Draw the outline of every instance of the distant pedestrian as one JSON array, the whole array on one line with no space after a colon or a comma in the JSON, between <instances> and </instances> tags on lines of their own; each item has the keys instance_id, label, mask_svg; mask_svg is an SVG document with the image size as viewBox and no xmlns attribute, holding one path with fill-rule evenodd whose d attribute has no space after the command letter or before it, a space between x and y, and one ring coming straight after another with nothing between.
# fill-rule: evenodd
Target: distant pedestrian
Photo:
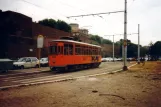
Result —
<instances>
[{"instance_id":1,"label":"distant pedestrian","mask_svg":"<svg viewBox=\"0 0 161 107\"><path fill-rule=\"evenodd\" d=\"M142 64L143 67L145 64L145 58L141 58L140 60Z\"/></svg>"}]
</instances>

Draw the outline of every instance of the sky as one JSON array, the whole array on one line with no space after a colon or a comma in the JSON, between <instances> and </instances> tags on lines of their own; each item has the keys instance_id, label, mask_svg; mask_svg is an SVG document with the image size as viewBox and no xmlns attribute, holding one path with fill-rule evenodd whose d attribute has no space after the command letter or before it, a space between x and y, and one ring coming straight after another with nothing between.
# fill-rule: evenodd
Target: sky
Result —
<instances>
[{"instance_id":1,"label":"sky","mask_svg":"<svg viewBox=\"0 0 161 107\"><path fill-rule=\"evenodd\" d=\"M0 9L3 11L11 10L28 16L31 17L34 22L36 21L42 20L46 18L51 18L56 20L60 19L65 21L70 24L71 23L75 23L79 24L79 27L82 28L88 29L90 34L98 35L106 39L108 39L112 40L112 36L108 36L111 35L115 35L115 40L116 41L120 41L118 40L123 39L123 35L116 35L117 34L123 34L124 32L124 14L123 12L110 14L99 15L90 16L86 17L68 18L66 17L71 16L82 15L96 13L103 13L117 11L124 11L124 8L125 0L0 0ZM144 46L147 46L151 42L155 43L157 41L161 41L161 36L160 38L161 32L161 0L127 0L127 34L138 33L138 24L140 24L140 44ZM134 35L128 35L127 38L128 39L137 44L138 42L138 35L136 34Z\"/></svg>"}]
</instances>

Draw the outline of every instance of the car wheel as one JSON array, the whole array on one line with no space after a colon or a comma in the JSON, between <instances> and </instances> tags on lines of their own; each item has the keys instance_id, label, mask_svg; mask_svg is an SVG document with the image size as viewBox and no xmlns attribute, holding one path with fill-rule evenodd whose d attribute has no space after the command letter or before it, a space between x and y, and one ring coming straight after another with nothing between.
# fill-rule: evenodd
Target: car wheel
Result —
<instances>
[{"instance_id":1,"label":"car wheel","mask_svg":"<svg viewBox=\"0 0 161 107\"><path fill-rule=\"evenodd\" d=\"M38 64L34 67L39 68L39 65Z\"/></svg>"},{"instance_id":2,"label":"car wheel","mask_svg":"<svg viewBox=\"0 0 161 107\"><path fill-rule=\"evenodd\" d=\"M24 68L23 64L21 67L20 65L20 69L24 69Z\"/></svg>"}]
</instances>

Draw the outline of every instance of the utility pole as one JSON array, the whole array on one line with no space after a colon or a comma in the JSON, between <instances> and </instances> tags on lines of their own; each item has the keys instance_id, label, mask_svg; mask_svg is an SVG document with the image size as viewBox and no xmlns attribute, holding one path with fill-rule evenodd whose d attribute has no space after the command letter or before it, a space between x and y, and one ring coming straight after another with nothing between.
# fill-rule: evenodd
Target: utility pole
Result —
<instances>
[{"instance_id":1,"label":"utility pole","mask_svg":"<svg viewBox=\"0 0 161 107\"><path fill-rule=\"evenodd\" d=\"M114 57L115 52L114 47L114 34L113 37L113 63L115 61L114 59L115 55Z\"/></svg>"},{"instance_id":2,"label":"utility pole","mask_svg":"<svg viewBox=\"0 0 161 107\"><path fill-rule=\"evenodd\" d=\"M115 35L104 35L107 36L113 36L113 62L115 61L114 57L115 59L115 51L114 40L114 36L117 36Z\"/></svg>"},{"instance_id":3,"label":"utility pole","mask_svg":"<svg viewBox=\"0 0 161 107\"><path fill-rule=\"evenodd\" d=\"M125 34L114 34L115 35L103 35L106 36L113 36L113 63L115 60L114 61L115 56L115 51L114 40L114 36L118 36L116 35L121 36ZM122 48L122 50L124 50L124 46L128 45L126 44L128 43L123 41ZM122 59L124 59L124 51L122 51ZM132 33L130 34L126 34L127 35L134 35L139 33Z\"/></svg>"},{"instance_id":4,"label":"utility pole","mask_svg":"<svg viewBox=\"0 0 161 107\"><path fill-rule=\"evenodd\" d=\"M127 65L127 0L125 0L125 5L124 18L124 45L123 50L124 54L123 52L124 56L123 59L124 63L122 64L124 64L123 69L124 71L128 70Z\"/></svg>"},{"instance_id":5,"label":"utility pole","mask_svg":"<svg viewBox=\"0 0 161 107\"><path fill-rule=\"evenodd\" d=\"M80 15L74 16L70 16L66 18L80 17L91 16L95 16L96 15L100 17L99 15L104 14L119 13L124 12L124 41L123 52L124 56L123 54L123 59L124 63L123 68L124 71L128 69L127 66L127 0L125 0L125 10L123 11L116 11L112 12L100 13L92 14L94 13L90 14Z\"/></svg>"},{"instance_id":6,"label":"utility pole","mask_svg":"<svg viewBox=\"0 0 161 107\"><path fill-rule=\"evenodd\" d=\"M138 64L140 64L140 25L138 23Z\"/></svg>"}]
</instances>

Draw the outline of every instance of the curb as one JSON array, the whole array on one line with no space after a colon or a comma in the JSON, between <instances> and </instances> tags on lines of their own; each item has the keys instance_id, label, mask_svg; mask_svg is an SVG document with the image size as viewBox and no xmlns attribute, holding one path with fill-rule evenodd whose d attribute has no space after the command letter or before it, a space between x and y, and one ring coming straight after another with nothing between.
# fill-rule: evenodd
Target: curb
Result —
<instances>
[{"instance_id":1,"label":"curb","mask_svg":"<svg viewBox=\"0 0 161 107\"><path fill-rule=\"evenodd\" d=\"M122 69L118 69L120 70L117 70L109 72L96 74L84 76L76 77L72 78L60 79L52 81L39 82L26 84L13 85L9 86L0 87L0 90L7 90L12 88L23 87L37 85L45 84L50 83L62 82L67 81L75 80L87 77L94 77L104 75L116 73L122 71ZM134 67L132 66L138 65L136 64L138 63L134 64L128 67L129 68Z\"/></svg>"}]
</instances>

